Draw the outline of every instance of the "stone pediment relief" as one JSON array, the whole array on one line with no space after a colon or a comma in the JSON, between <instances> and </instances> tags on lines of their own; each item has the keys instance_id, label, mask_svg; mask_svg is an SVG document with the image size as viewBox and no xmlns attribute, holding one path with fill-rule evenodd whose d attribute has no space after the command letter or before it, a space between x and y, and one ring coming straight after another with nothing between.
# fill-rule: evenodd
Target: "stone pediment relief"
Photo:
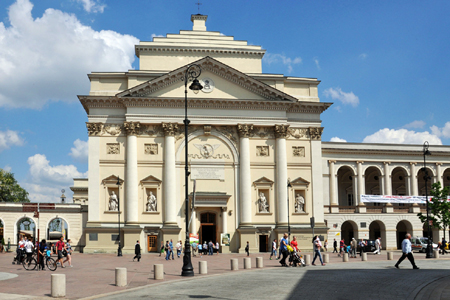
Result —
<instances>
[{"instance_id":1,"label":"stone pediment relief","mask_svg":"<svg viewBox=\"0 0 450 300\"><path fill-rule=\"evenodd\" d=\"M264 186L272 188L274 181L271 180L266 177L262 177L253 182L254 187L262 187Z\"/></svg>"},{"instance_id":2,"label":"stone pediment relief","mask_svg":"<svg viewBox=\"0 0 450 300\"><path fill-rule=\"evenodd\" d=\"M298 186L304 186L308 187L310 183L310 182L306 180L301 177L299 177L297 178L292 181L291 180L291 185Z\"/></svg>"},{"instance_id":3,"label":"stone pediment relief","mask_svg":"<svg viewBox=\"0 0 450 300\"><path fill-rule=\"evenodd\" d=\"M193 63L200 66L202 71L206 71L235 84L266 100L272 101L291 102L297 102L298 100L294 97L280 91L239 71L210 57L205 57ZM179 85L184 82L185 71L189 65L187 65L182 67L157 78L146 82L117 94L117 98L149 97L153 94L172 85Z\"/></svg>"},{"instance_id":4,"label":"stone pediment relief","mask_svg":"<svg viewBox=\"0 0 450 300\"><path fill-rule=\"evenodd\" d=\"M117 185L118 177L114 175L112 175L102 180L102 184L105 185ZM120 186L123 186L124 180L119 178Z\"/></svg>"},{"instance_id":5,"label":"stone pediment relief","mask_svg":"<svg viewBox=\"0 0 450 300\"><path fill-rule=\"evenodd\" d=\"M161 180L157 178L152 175L150 175L140 181L140 185L161 185L162 181Z\"/></svg>"}]
</instances>

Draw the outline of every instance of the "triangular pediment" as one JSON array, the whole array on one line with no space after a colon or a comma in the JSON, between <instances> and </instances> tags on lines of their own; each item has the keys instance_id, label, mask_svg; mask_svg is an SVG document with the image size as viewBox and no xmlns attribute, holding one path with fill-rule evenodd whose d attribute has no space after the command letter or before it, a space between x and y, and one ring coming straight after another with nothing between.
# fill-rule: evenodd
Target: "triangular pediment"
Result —
<instances>
[{"instance_id":1,"label":"triangular pediment","mask_svg":"<svg viewBox=\"0 0 450 300\"><path fill-rule=\"evenodd\" d=\"M112 176L107 177L102 180L102 184L105 185L110 185L112 184L117 185L118 179L120 180L119 181L120 185L123 185L124 181L125 180L121 179L115 175L110 175Z\"/></svg>"},{"instance_id":2,"label":"triangular pediment","mask_svg":"<svg viewBox=\"0 0 450 300\"><path fill-rule=\"evenodd\" d=\"M184 83L186 70L193 64L200 66L202 72L198 79L211 78L214 83L214 88L210 93L202 92L196 95L192 94L189 98L203 99L209 99L214 98L246 101L245 100L292 102L298 102L296 98L278 90L235 69L210 57L205 57L191 64L184 66L152 80L143 83L117 94L116 96L123 99L136 98L180 98L184 97Z\"/></svg>"},{"instance_id":3,"label":"triangular pediment","mask_svg":"<svg viewBox=\"0 0 450 300\"><path fill-rule=\"evenodd\" d=\"M162 183L162 181L161 180L157 178L152 175L146 177L139 182L142 184L158 184L158 185Z\"/></svg>"},{"instance_id":4,"label":"triangular pediment","mask_svg":"<svg viewBox=\"0 0 450 300\"><path fill-rule=\"evenodd\" d=\"M275 182L271 180L266 177L262 177L253 182L254 186L268 186L272 187L272 186L274 183Z\"/></svg>"},{"instance_id":5,"label":"triangular pediment","mask_svg":"<svg viewBox=\"0 0 450 300\"><path fill-rule=\"evenodd\" d=\"M301 178L303 177L299 177L297 178L292 181L291 180L291 185L305 185L307 186L311 183L305 179Z\"/></svg>"}]
</instances>

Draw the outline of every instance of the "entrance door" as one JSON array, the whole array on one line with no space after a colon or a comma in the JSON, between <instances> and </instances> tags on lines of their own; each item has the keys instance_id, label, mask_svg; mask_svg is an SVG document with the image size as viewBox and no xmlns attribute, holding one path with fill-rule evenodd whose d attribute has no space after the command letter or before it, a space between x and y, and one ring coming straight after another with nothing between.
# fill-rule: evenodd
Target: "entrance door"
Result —
<instances>
[{"instance_id":1,"label":"entrance door","mask_svg":"<svg viewBox=\"0 0 450 300\"><path fill-rule=\"evenodd\" d=\"M217 240L216 229L217 231L216 222L216 214L212 213L204 213L202 214L201 215L201 222L200 237L200 241L202 244L205 240L208 244L209 241L213 241L214 244Z\"/></svg>"},{"instance_id":2,"label":"entrance door","mask_svg":"<svg viewBox=\"0 0 450 300\"><path fill-rule=\"evenodd\" d=\"M260 235L259 238L259 252L268 252L268 236L266 235Z\"/></svg>"},{"instance_id":3,"label":"entrance door","mask_svg":"<svg viewBox=\"0 0 450 300\"><path fill-rule=\"evenodd\" d=\"M155 235L150 235L146 238L148 239L147 243L148 247L148 252L157 252L158 249L157 244L157 236Z\"/></svg>"}]
</instances>

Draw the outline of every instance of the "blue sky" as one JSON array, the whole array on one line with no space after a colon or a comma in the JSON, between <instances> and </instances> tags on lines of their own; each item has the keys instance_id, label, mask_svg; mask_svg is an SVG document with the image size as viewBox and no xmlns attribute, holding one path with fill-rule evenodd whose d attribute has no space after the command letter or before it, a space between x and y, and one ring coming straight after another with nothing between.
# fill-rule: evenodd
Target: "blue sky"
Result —
<instances>
[{"instance_id":1,"label":"blue sky","mask_svg":"<svg viewBox=\"0 0 450 300\"><path fill-rule=\"evenodd\" d=\"M446 89L450 80L449 46L450 28L450 1L440 1L209 1L203 0L199 12L208 15L207 28L262 47L267 51L263 61L263 72L302 77L312 77L320 79L319 94L321 101L335 103L322 116L325 141L413 143L420 144L426 140L433 144L450 145L449 94ZM117 1L95 0L2 0L0 4L0 140L0 167L12 171L22 186L28 190L33 201L57 201L62 188L71 199L72 178L87 176L87 146L86 115L76 96L89 93L89 81L86 75L93 71L125 71L139 66L132 47L140 40L149 41L152 37L191 29L190 15L198 12L195 1L155 1L151 0Z\"/></svg>"}]
</instances>

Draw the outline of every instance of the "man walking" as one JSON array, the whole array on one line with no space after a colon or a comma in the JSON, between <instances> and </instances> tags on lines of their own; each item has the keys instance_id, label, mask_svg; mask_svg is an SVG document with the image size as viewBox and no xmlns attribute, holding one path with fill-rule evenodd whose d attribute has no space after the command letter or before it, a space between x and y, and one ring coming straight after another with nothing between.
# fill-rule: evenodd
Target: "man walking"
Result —
<instances>
[{"instance_id":1,"label":"man walking","mask_svg":"<svg viewBox=\"0 0 450 300\"><path fill-rule=\"evenodd\" d=\"M333 253L338 253L337 246L337 242L335 238L333 244L334 251L333 249Z\"/></svg>"},{"instance_id":2,"label":"man walking","mask_svg":"<svg viewBox=\"0 0 450 300\"><path fill-rule=\"evenodd\" d=\"M169 244L170 248L170 252L172 257L172 260L174 260L173 245L173 240L171 239ZM170 257L169 258L170 260Z\"/></svg>"},{"instance_id":3,"label":"man walking","mask_svg":"<svg viewBox=\"0 0 450 300\"><path fill-rule=\"evenodd\" d=\"M411 234L407 233L404 240L402 242L402 250L403 254L401 257L395 265L395 266L398 270L399 266L399 264L407 257L413 267L413 269L418 269L420 268L416 266L412 252L411 244L410 240L411 238Z\"/></svg>"},{"instance_id":4,"label":"man walking","mask_svg":"<svg viewBox=\"0 0 450 300\"><path fill-rule=\"evenodd\" d=\"M352 238L351 245L351 257L356 258L357 240L356 242L355 238Z\"/></svg>"},{"instance_id":5,"label":"man walking","mask_svg":"<svg viewBox=\"0 0 450 300\"><path fill-rule=\"evenodd\" d=\"M286 260L288 253L287 249L287 245L289 245L288 234L286 233L284 233L284 235L280 242L280 252L282 255L283 256L281 260L279 261L282 266L287 267L289 266L286 264Z\"/></svg>"},{"instance_id":6,"label":"man walking","mask_svg":"<svg viewBox=\"0 0 450 300\"><path fill-rule=\"evenodd\" d=\"M379 237L375 242L375 244L376 250L372 253L380 255L381 253L381 237Z\"/></svg>"},{"instance_id":7,"label":"man walking","mask_svg":"<svg viewBox=\"0 0 450 300\"><path fill-rule=\"evenodd\" d=\"M275 255L275 258L278 259L277 256L277 241L275 238L272 243L272 252L270 256L270 260L272 260L272 256Z\"/></svg>"},{"instance_id":8,"label":"man walking","mask_svg":"<svg viewBox=\"0 0 450 300\"><path fill-rule=\"evenodd\" d=\"M63 253L62 253L65 248L65 243L63 241L63 236L61 236L59 241L56 244L58 259L56 262L56 263L60 262L61 268L64 268L63 261L64 256Z\"/></svg>"},{"instance_id":9,"label":"man walking","mask_svg":"<svg viewBox=\"0 0 450 300\"><path fill-rule=\"evenodd\" d=\"M444 255L445 253L449 254L448 253L445 249L447 245L447 242L444 237L442 237L442 241L441 246L442 255Z\"/></svg>"},{"instance_id":10,"label":"man walking","mask_svg":"<svg viewBox=\"0 0 450 300\"><path fill-rule=\"evenodd\" d=\"M360 248L360 255L361 257L363 252L364 254L364 249L366 245L367 247L366 241L365 243L364 239L362 239L359 244Z\"/></svg>"},{"instance_id":11,"label":"man walking","mask_svg":"<svg viewBox=\"0 0 450 300\"><path fill-rule=\"evenodd\" d=\"M138 239L135 245L135 258L134 256L133 261L137 258L138 262L140 261L141 255L141 249L140 244Z\"/></svg>"}]
</instances>

